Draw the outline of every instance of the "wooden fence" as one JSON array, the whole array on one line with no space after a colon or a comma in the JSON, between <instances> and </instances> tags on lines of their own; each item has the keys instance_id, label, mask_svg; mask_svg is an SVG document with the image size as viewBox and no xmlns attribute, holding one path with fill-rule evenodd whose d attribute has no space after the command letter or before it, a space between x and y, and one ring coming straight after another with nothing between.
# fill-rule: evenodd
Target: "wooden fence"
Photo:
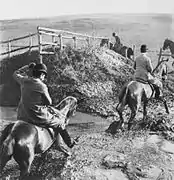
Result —
<instances>
[{"instance_id":1,"label":"wooden fence","mask_svg":"<svg viewBox=\"0 0 174 180\"><path fill-rule=\"evenodd\" d=\"M5 41L0 41L0 46L2 47L4 44L7 48L8 49L4 52L1 52L0 54L1 56L6 55L8 55L9 59L12 53L26 49L28 49L29 53L32 49L33 48L39 47L37 46L39 45L34 45L33 42L33 37L37 35L37 33L32 33L34 34L31 34L24 36L12 39ZM25 39L28 39L27 42L28 40L28 44L26 45L12 45L13 41L14 42L20 41Z\"/></svg>"},{"instance_id":2,"label":"wooden fence","mask_svg":"<svg viewBox=\"0 0 174 180\"><path fill-rule=\"evenodd\" d=\"M50 45L54 48L53 49L58 46L60 49L61 51L66 45L67 44L63 42L68 39L69 40L73 42L73 47L76 48L77 48L80 41L86 42L86 45L90 45L92 41L104 39L109 39L105 37L98 37L86 35L78 33L70 32L71 31L59 30L49 28L39 27L37 29L38 38L39 50L40 58L40 62L42 62L42 56L45 54L54 54L54 51L50 52L43 50L43 46ZM51 40L45 40L44 41L43 36L50 36L51 38Z\"/></svg>"},{"instance_id":3,"label":"wooden fence","mask_svg":"<svg viewBox=\"0 0 174 180\"><path fill-rule=\"evenodd\" d=\"M29 53L33 48L38 48L40 62L42 62L42 56L45 54L55 54L54 50L57 46L61 51L66 45L66 40L70 40L71 41L74 48L76 48L81 44L78 42L82 42L82 41L86 43L86 45L90 45L93 41L104 39L109 39L106 37L98 37L81 34L63 30L58 30L49 28L41 27L37 27L37 33L35 33L24 36L17 38L12 39L5 41L0 41L0 46L6 45L7 49L5 52L0 51L0 56L6 55L10 58L12 53L27 49L28 49ZM154 51L151 53L156 53L158 56L158 61L160 61L161 57L164 56L172 56L169 54L163 53L162 48L160 48L160 51ZM16 41L20 41L25 39L27 41L26 45L17 45ZM134 53L133 58L133 60L135 55L136 49L135 45L132 46ZM43 48L45 47L52 47L53 51L46 51L47 48ZM33 44L33 38L35 38L35 42ZM15 46L11 44L15 42ZM44 37L46 36L47 38Z\"/></svg>"}]
</instances>

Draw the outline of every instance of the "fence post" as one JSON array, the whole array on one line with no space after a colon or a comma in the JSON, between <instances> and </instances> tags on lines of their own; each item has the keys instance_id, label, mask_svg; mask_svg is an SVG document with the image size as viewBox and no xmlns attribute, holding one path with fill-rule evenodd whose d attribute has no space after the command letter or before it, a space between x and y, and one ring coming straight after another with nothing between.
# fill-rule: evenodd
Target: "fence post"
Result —
<instances>
[{"instance_id":1,"label":"fence post","mask_svg":"<svg viewBox=\"0 0 174 180\"><path fill-rule=\"evenodd\" d=\"M87 37L87 41L89 47L90 45L90 37Z\"/></svg>"},{"instance_id":2,"label":"fence post","mask_svg":"<svg viewBox=\"0 0 174 180\"><path fill-rule=\"evenodd\" d=\"M62 34L59 34L59 38L60 46L60 50L64 49L63 48L63 43Z\"/></svg>"},{"instance_id":3,"label":"fence post","mask_svg":"<svg viewBox=\"0 0 174 180\"><path fill-rule=\"evenodd\" d=\"M135 61L135 45L133 45L133 61Z\"/></svg>"},{"instance_id":4,"label":"fence post","mask_svg":"<svg viewBox=\"0 0 174 180\"><path fill-rule=\"evenodd\" d=\"M8 58L10 58L11 46L11 42L9 40L8 45Z\"/></svg>"},{"instance_id":5,"label":"fence post","mask_svg":"<svg viewBox=\"0 0 174 180\"><path fill-rule=\"evenodd\" d=\"M39 27L37 27L38 38L39 50L39 63L42 63L43 62L43 58L41 52L42 54L42 36L40 32L39 31Z\"/></svg>"},{"instance_id":6,"label":"fence post","mask_svg":"<svg viewBox=\"0 0 174 180\"><path fill-rule=\"evenodd\" d=\"M74 48L77 48L77 39L74 35L73 39L74 41Z\"/></svg>"},{"instance_id":7,"label":"fence post","mask_svg":"<svg viewBox=\"0 0 174 180\"><path fill-rule=\"evenodd\" d=\"M159 64L162 54L162 48L160 48L160 50L158 58L158 62Z\"/></svg>"},{"instance_id":8,"label":"fence post","mask_svg":"<svg viewBox=\"0 0 174 180\"><path fill-rule=\"evenodd\" d=\"M29 53L30 53L32 48L33 42L32 36L30 36L29 43Z\"/></svg>"},{"instance_id":9,"label":"fence post","mask_svg":"<svg viewBox=\"0 0 174 180\"><path fill-rule=\"evenodd\" d=\"M55 43L56 39L54 35L52 35L52 43ZM55 45L52 45L53 50L55 51Z\"/></svg>"}]
</instances>

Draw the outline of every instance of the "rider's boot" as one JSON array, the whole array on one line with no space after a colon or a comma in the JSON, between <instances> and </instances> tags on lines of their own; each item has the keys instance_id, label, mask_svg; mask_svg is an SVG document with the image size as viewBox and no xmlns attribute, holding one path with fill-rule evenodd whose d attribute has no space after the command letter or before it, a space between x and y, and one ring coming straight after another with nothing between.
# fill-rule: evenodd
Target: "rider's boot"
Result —
<instances>
[{"instance_id":1,"label":"rider's boot","mask_svg":"<svg viewBox=\"0 0 174 180\"><path fill-rule=\"evenodd\" d=\"M69 148L74 148L72 147L78 143L77 140L73 140L70 136L66 129L59 128L59 132L65 143Z\"/></svg>"},{"instance_id":2,"label":"rider's boot","mask_svg":"<svg viewBox=\"0 0 174 180\"><path fill-rule=\"evenodd\" d=\"M71 156L72 153L71 152L70 148L68 147L67 146L64 142L63 139L60 134L58 134L56 140L56 146L58 150L62 152L67 156Z\"/></svg>"}]
</instances>

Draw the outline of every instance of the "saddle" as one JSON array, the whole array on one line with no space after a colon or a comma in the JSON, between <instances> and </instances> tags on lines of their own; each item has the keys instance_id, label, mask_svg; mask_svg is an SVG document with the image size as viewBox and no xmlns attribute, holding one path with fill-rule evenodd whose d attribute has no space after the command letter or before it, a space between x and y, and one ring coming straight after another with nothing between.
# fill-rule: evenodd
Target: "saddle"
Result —
<instances>
[{"instance_id":1,"label":"saddle","mask_svg":"<svg viewBox=\"0 0 174 180\"><path fill-rule=\"evenodd\" d=\"M159 91L159 87L156 85L151 83L151 82L143 80L144 79L136 78L136 81L140 83L145 84L150 86L152 90L152 94L151 97L153 97L155 93L155 97L156 95L156 94L160 93L157 91Z\"/></svg>"}]
</instances>

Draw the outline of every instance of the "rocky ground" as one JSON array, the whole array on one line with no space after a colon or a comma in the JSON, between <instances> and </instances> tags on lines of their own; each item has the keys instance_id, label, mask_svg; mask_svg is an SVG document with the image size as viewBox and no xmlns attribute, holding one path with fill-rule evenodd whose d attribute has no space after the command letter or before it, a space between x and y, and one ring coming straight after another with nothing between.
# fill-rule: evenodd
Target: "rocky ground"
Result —
<instances>
[{"instance_id":1,"label":"rocky ground","mask_svg":"<svg viewBox=\"0 0 174 180\"><path fill-rule=\"evenodd\" d=\"M79 102L78 110L86 114L78 113L76 117L69 123L68 129L73 137L80 136L78 144L72 150L72 156L67 158L64 155L53 148L49 151L45 160L38 156L33 164L31 173L33 178L40 179L85 180L139 180L137 179L145 180L174 179L174 150L172 126L174 117L174 97L172 92L165 86L165 95L170 111L170 115L166 114L163 105L154 100L148 103L148 116L146 129L144 129L141 123L142 115L142 110L137 114L136 121L131 132L126 131L115 134L106 133L105 131L114 120L119 121L118 116L112 117L116 107L118 93L123 84L131 79L133 73L132 62L125 59L119 55L107 49L87 49L79 53L70 49L65 53L57 54L58 61L53 58L47 59L49 69L52 74L47 81L53 99L55 104L63 97L70 94L76 96ZM3 173L4 178L9 175L10 180L18 177L17 165L12 162L8 164ZM1 118L3 121L1 128L13 117L15 118L15 111L9 109L4 115L5 119ZM129 109L125 109L124 118L127 120L130 113ZM37 165L40 159L45 162L39 169ZM171 76L168 84L172 90L173 82ZM85 113L93 114L94 116Z\"/></svg>"}]
</instances>

